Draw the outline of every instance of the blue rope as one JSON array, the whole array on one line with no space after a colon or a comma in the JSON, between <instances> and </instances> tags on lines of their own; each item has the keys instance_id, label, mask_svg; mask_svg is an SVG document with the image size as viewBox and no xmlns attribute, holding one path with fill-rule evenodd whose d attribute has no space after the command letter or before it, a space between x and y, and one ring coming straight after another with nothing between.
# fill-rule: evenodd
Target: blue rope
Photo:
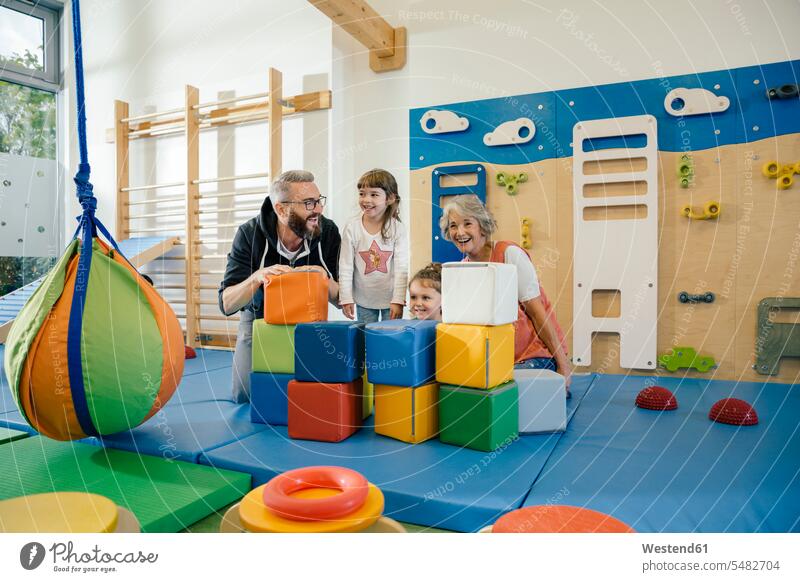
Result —
<instances>
[{"instance_id":1,"label":"blue rope","mask_svg":"<svg viewBox=\"0 0 800 582\"><path fill-rule=\"evenodd\" d=\"M93 187L89 180L91 169L89 164L86 134L86 119L82 46L79 0L73 0L72 5L73 33L77 105L78 141L80 160L77 173L74 178L77 188L77 195L84 212L93 216L96 208L96 200L93 195Z\"/></svg>"},{"instance_id":2,"label":"blue rope","mask_svg":"<svg viewBox=\"0 0 800 582\"><path fill-rule=\"evenodd\" d=\"M80 161L77 173L74 178L77 189L77 196L83 210L78 229L81 233L81 246L76 275L75 285L68 325L67 348L68 373L76 416L83 432L91 437L99 435L90 413L83 374L83 353L82 346L85 305L91 267L93 240L96 235L95 221L96 199L93 194L93 187L89 181L90 169L86 139L86 123L79 0L72 0L73 34L77 102L78 134Z\"/></svg>"}]
</instances>

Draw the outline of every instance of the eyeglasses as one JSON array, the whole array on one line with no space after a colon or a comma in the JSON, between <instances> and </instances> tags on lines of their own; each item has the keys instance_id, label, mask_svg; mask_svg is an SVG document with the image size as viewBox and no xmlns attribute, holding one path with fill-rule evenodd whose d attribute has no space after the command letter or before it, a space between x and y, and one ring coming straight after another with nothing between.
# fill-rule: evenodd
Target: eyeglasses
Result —
<instances>
[{"instance_id":1,"label":"eyeglasses","mask_svg":"<svg viewBox=\"0 0 800 582\"><path fill-rule=\"evenodd\" d=\"M313 211L318 204L322 209L325 206L327 197L325 196L321 196L316 199L307 199L299 201L291 201L283 202L283 204L304 204L305 209L308 211Z\"/></svg>"}]
</instances>

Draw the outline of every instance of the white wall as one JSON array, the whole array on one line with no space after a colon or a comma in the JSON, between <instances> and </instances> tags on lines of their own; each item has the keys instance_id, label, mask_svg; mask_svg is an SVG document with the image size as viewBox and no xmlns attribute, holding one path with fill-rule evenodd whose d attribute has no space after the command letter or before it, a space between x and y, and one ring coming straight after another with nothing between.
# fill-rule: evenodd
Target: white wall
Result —
<instances>
[{"instance_id":1,"label":"white wall","mask_svg":"<svg viewBox=\"0 0 800 582\"><path fill-rule=\"evenodd\" d=\"M104 130L113 124L113 99L130 100L134 115L148 106L171 107L181 104L183 83L199 86L202 100L222 90L264 91L268 66L276 66L286 73L286 94L329 86L334 90L332 112L311 114L309 122L291 122L285 133L284 168L303 165L319 175L321 188L334 200L327 213L340 222L356 211L355 183L362 172L378 165L397 174L403 196L408 196L408 109L419 106L727 68L800 58L800 37L796 34L800 5L795 1L718 0L641 3L611 0L600 2L445 0L369 0L392 25L408 27L409 61L403 70L375 75L369 68L367 51L304 0L274 2L232 0L223 4L209 0L158 2L83 0L90 145L101 219L113 225L114 149L104 141ZM266 152L256 133L237 138L235 161L237 172L264 167ZM155 166L157 180L180 179L182 158L170 158L169 146L141 158L147 167L135 167L141 178ZM209 137L203 144L204 176L218 172L216 141ZM76 208L73 204L67 212L69 234ZM67 169L74 166L74 147Z\"/></svg>"},{"instance_id":2,"label":"white wall","mask_svg":"<svg viewBox=\"0 0 800 582\"><path fill-rule=\"evenodd\" d=\"M408 194L408 108L430 105L729 68L800 58L800 35L796 34L800 16L800 5L796 1L718 0L637 3L623 0L568 2L553 0L487 2L483 0L438 0L432 3L415 0L370 0L370 4L394 26L407 26L409 43L408 63L402 71L374 75L369 68L367 53L341 30L334 30L334 87L339 108L346 97L346 111L335 111L333 135L341 138L340 151L356 148L357 154L334 175L333 189L338 192L351 192L360 172L377 165L397 173L402 193ZM344 216L355 209L354 195L350 207L338 209Z\"/></svg>"},{"instance_id":3,"label":"white wall","mask_svg":"<svg viewBox=\"0 0 800 582\"><path fill-rule=\"evenodd\" d=\"M331 78L331 22L303 0L265 2L258 0L194 0L146 2L135 0L81 0L87 104L89 150L93 182L98 200L98 216L113 229L115 212L115 146L105 142L105 129L114 126L114 99L129 101L132 115L183 106L185 83L199 87L201 101L214 100L220 93L231 91L239 95L267 91L269 66L284 72L284 96L330 87ZM235 130L235 139L204 131L201 140L201 177L212 177L229 170L241 173L268 171L267 129L265 123ZM323 188L328 186L329 112L317 112L284 123L284 168L305 167L316 173ZM184 179L183 137L164 139L134 142L131 149L131 186ZM65 102L68 147L63 160L69 174L73 174L78 163L75 130L74 94L68 93ZM63 29L67 85L73 90L70 4L66 4ZM71 235L78 210L72 186L67 186L67 232Z\"/></svg>"}]
</instances>

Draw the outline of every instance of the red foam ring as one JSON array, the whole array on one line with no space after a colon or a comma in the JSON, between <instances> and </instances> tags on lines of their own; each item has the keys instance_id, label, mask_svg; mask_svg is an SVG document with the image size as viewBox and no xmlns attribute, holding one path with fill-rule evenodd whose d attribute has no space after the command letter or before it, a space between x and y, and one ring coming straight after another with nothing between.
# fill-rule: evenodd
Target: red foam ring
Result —
<instances>
[{"instance_id":1,"label":"red foam ring","mask_svg":"<svg viewBox=\"0 0 800 582\"><path fill-rule=\"evenodd\" d=\"M636 406L642 408L652 410L675 410L678 406L677 400L671 391L661 386L650 386L639 392L635 402Z\"/></svg>"},{"instance_id":2,"label":"red foam ring","mask_svg":"<svg viewBox=\"0 0 800 582\"><path fill-rule=\"evenodd\" d=\"M758 424L758 416L755 409L747 402L743 400L735 398L724 398L715 403L711 408L708 417L713 421L731 425L746 426L754 425Z\"/></svg>"},{"instance_id":3,"label":"red foam ring","mask_svg":"<svg viewBox=\"0 0 800 582\"><path fill-rule=\"evenodd\" d=\"M192 359L197 357L196 351L191 347L189 346L185 346L185 359Z\"/></svg>"}]
</instances>

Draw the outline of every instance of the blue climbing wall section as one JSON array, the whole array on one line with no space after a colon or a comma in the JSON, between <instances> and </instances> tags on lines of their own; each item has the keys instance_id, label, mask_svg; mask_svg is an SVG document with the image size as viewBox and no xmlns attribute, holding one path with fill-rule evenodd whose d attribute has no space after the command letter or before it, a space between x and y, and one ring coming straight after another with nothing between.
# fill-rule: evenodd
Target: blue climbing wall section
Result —
<instances>
[{"instance_id":1,"label":"blue climbing wall section","mask_svg":"<svg viewBox=\"0 0 800 582\"><path fill-rule=\"evenodd\" d=\"M644 80L443 105L435 105L410 110L410 170L459 161L501 164L525 164L551 158L572 156L572 128L578 121L647 114L657 116L659 149L663 151L696 151L800 132L800 103L798 99L767 99L767 90L772 87L800 83L800 60L734 69ZM730 107L722 113L680 117L669 116L664 107L664 99L670 91L680 87L703 88L730 99ZM526 144L490 147L483 144L483 136L504 122L526 116L536 124L536 135ZM453 133L427 134L420 126L420 117L430 109L451 111L470 120L468 130Z\"/></svg>"}]
</instances>

